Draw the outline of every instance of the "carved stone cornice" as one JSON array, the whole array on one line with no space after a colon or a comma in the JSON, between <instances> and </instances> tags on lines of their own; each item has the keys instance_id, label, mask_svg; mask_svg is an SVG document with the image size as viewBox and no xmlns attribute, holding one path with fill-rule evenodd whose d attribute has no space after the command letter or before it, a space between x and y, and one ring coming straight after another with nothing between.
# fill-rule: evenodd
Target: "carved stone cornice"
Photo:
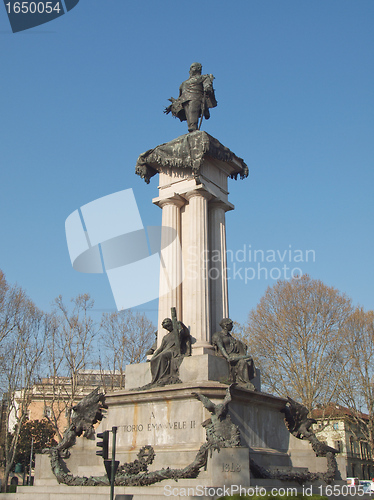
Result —
<instances>
[{"instance_id":1,"label":"carved stone cornice","mask_svg":"<svg viewBox=\"0 0 374 500\"><path fill-rule=\"evenodd\" d=\"M166 168L185 169L191 168L194 177L199 177L200 171L204 161L208 157L215 159L224 163L228 169L228 175L236 180L238 176L242 179L247 177L249 173L248 167L242 159L238 157L229 149L221 144L218 140L203 131L196 131L181 136L167 143L159 145L154 148L147 151L139 156L136 165L135 170L136 174L143 178L147 184L151 181L149 179Z\"/></svg>"}]
</instances>

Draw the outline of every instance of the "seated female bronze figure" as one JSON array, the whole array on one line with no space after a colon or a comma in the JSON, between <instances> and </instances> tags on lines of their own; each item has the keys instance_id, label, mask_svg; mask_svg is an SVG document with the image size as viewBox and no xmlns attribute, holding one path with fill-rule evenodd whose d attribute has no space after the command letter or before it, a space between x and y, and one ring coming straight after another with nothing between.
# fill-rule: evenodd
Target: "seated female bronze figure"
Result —
<instances>
[{"instance_id":1,"label":"seated female bronze figure","mask_svg":"<svg viewBox=\"0 0 374 500\"><path fill-rule=\"evenodd\" d=\"M255 368L253 360L251 356L247 354L247 346L239 340L234 338L230 333L233 327L233 321L228 318L224 318L220 323L222 331L214 333L212 339L213 346L216 348L216 354L223 357L228 361L230 369L230 383L236 383L239 385L251 390L255 390L255 388L251 381L255 376Z\"/></svg>"}]
</instances>

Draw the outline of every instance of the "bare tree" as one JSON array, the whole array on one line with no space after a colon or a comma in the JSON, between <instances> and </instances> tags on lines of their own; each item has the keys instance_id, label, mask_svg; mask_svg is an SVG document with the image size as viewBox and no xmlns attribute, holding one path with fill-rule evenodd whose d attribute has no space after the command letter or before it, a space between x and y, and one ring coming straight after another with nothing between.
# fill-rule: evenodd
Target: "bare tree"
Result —
<instances>
[{"instance_id":1,"label":"bare tree","mask_svg":"<svg viewBox=\"0 0 374 500\"><path fill-rule=\"evenodd\" d=\"M102 344L106 348L105 357L103 361L103 366L108 367L112 374L119 374L122 386L124 380L125 364L138 363L144 360L146 352L151 346L155 339L155 327L149 319L145 315L138 312L134 312L129 309L109 314L104 314L101 322L102 332Z\"/></svg>"},{"instance_id":2,"label":"bare tree","mask_svg":"<svg viewBox=\"0 0 374 500\"><path fill-rule=\"evenodd\" d=\"M70 312L63 302L61 296L57 298L55 302L58 310L61 316L60 329L60 348L63 354L63 358L67 376L71 379L72 394L76 394L79 383L79 376L80 372L92 366L92 357L95 337L96 339L99 329L93 320L89 315L89 311L93 308L94 302L87 293L79 296L71 300L73 307Z\"/></svg>"},{"instance_id":3,"label":"bare tree","mask_svg":"<svg viewBox=\"0 0 374 500\"><path fill-rule=\"evenodd\" d=\"M25 312L25 305L29 300L24 290L16 285L10 286L7 282L4 274L0 269L0 347L2 342L13 330L17 328L19 323Z\"/></svg>"},{"instance_id":4,"label":"bare tree","mask_svg":"<svg viewBox=\"0 0 374 500\"><path fill-rule=\"evenodd\" d=\"M3 318L5 324L10 317L12 319L8 323L6 336L2 338L0 352L0 377L3 394L3 406L5 410L3 414L3 445L5 469L2 490L5 491L9 475L13 465L22 424L27 416L29 404L32 396L34 379L36 378L42 357L48 326L43 313L35 307L34 303L28 299L22 290L18 288L17 293L14 295L15 288L10 292L17 298L13 311L9 310ZM6 305L10 308L10 302Z\"/></svg>"},{"instance_id":5,"label":"bare tree","mask_svg":"<svg viewBox=\"0 0 374 500\"><path fill-rule=\"evenodd\" d=\"M357 307L349 319L342 337L342 343L345 349L351 353L350 360L344 368L344 376L341 381L341 400L344 405L350 409L350 417L356 425L351 428L356 428L360 436L357 437L367 442L372 450L374 450L374 311L365 312L362 307Z\"/></svg>"},{"instance_id":6,"label":"bare tree","mask_svg":"<svg viewBox=\"0 0 374 500\"><path fill-rule=\"evenodd\" d=\"M46 344L45 355L45 364L48 377L39 380L36 389L39 395L44 399L45 410L45 417L51 422L55 429L57 439L61 441L64 428L70 424L70 408L87 392L87 388L92 386L92 378L85 372L95 366L94 353L96 346L95 341L98 335L99 329L89 314L94 303L88 294L82 294L71 300L71 307L66 307L60 295L55 301L53 314L48 317L49 325L49 333Z\"/></svg>"},{"instance_id":7,"label":"bare tree","mask_svg":"<svg viewBox=\"0 0 374 500\"><path fill-rule=\"evenodd\" d=\"M341 338L342 334L352 311L351 301L347 296L317 280L312 279L307 275L287 281L279 281L273 287L269 287L256 309L249 314L246 330L249 349L262 371L262 379L267 390L280 396L289 396L311 409L318 403L325 404L338 398L343 373L342 369L349 360L349 353L341 347L342 343Z\"/></svg>"}]
</instances>

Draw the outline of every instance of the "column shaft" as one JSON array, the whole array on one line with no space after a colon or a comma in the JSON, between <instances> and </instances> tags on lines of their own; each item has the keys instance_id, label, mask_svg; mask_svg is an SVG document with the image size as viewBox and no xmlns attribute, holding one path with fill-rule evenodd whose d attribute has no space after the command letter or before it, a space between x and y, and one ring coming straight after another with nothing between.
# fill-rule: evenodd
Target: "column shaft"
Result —
<instances>
[{"instance_id":1,"label":"column shaft","mask_svg":"<svg viewBox=\"0 0 374 500\"><path fill-rule=\"evenodd\" d=\"M196 342L193 345L193 354L202 354L206 352L211 352L210 333L209 291L208 268L208 200L210 196L206 191L200 190L196 190L186 194L189 201L188 213L189 221L189 237L188 242L183 242L184 254L187 257L184 263L185 267L184 292L188 294L185 299L188 303L188 307L183 316L184 320L189 327L192 336L196 338Z\"/></svg>"},{"instance_id":2,"label":"column shaft","mask_svg":"<svg viewBox=\"0 0 374 500\"><path fill-rule=\"evenodd\" d=\"M177 316L181 318L182 310L182 287L181 283L182 279L182 259L180 241L181 226L180 221L180 208L183 203L179 198L176 199L170 198L159 203L162 209L161 252L159 295L158 324L158 345L160 345L162 339L166 332L162 327L161 324L164 319L171 316L171 307L176 307Z\"/></svg>"},{"instance_id":3,"label":"column shaft","mask_svg":"<svg viewBox=\"0 0 374 500\"><path fill-rule=\"evenodd\" d=\"M213 333L220 329L219 323L222 319L229 316L228 305L227 267L226 244L225 215L225 204L218 202L212 202L209 206L209 228L210 262L209 274L210 290L211 327Z\"/></svg>"}]
</instances>

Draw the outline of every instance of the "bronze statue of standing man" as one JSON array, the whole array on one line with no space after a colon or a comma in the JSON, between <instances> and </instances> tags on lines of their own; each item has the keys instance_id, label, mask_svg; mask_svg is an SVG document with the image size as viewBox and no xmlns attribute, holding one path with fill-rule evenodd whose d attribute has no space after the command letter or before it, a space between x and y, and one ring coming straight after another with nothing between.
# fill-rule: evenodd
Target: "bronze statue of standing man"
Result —
<instances>
[{"instance_id":1,"label":"bronze statue of standing man","mask_svg":"<svg viewBox=\"0 0 374 500\"><path fill-rule=\"evenodd\" d=\"M174 117L178 117L182 121L187 121L188 127L188 131L192 132L201 128L202 117L209 119L210 115L209 108L217 107L217 102L214 95L213 82L214 78L212 74L206 75L202 75L202 65L199 63L193 63L190 68L189 72L190 76L187 80L182 83L179 89L179 96L176 100L172 97L170 100L172 104L167 107L164 112L167 114L171 112ZM198 126L198 121L201 116L200 124Z\"/></svg>"}]
</instances>

